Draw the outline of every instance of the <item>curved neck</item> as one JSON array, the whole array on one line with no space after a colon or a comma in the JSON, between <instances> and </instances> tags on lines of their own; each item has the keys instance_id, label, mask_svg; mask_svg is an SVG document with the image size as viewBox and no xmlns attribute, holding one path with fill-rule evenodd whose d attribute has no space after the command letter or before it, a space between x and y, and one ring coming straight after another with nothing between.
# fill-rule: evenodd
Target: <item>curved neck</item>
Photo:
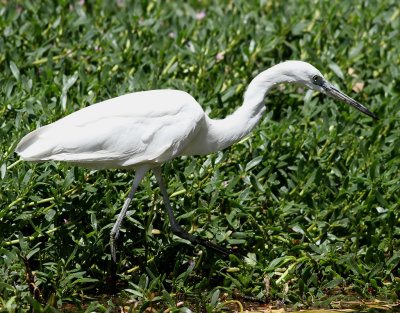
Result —
<instances>
[{"instance_id":1,"label":"curved neck","mask_svg":"<svg viewBox=\"0 0 400 313\"><path fill-rule=\"evenodd\" d=\"M278 84L290 81L290 77L288 77L281 67L284 63L281 63L257 75L250 83L245 94L243 105L232 114L221 120L214 120L206 116L202 127L196 137L184 150L182 154L186 155L191 154L206 154L215 152L225 148L240 140L248 134L258 124L266 110L264 104L264 99L267 92Z\"/></svg>"}]
</instances>

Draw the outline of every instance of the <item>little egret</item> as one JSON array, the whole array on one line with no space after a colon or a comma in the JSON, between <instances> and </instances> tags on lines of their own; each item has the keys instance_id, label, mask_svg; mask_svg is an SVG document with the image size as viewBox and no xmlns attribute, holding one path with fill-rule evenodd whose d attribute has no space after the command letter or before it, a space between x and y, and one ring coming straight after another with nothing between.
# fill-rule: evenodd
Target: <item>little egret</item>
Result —
<instances>
[{"instance_id":1,"label":"little egret","mask_svg":"<svg viewBox=\"0 0 400 313\"><path fill-rule=\"evenodd\" d=\"M131 93L89 106L71 114L51 124L42 127L26 135L17 146L16 151L23 160L39 162L50 160L63 161L89 168L103 169L112 168L137 169L129 194L111 231L110 242L112 261L112 282L115 286L116 242L119 234L121 223L138 186L148 171L152 170L159 185L173 233L195 244L199 244L225 254L232 254L232 251L187 232L178 224L172 210L160 166L164 163L180 156L189 155L209 154L224 149L246 136L258 123L265 112L264 97L270 89L282 83L295 83L323 93L346 103L377 120L375 115L362 105L340 91L327 81L315 67L302 61L288 61L276 65L262 72L251 81L244 96L244 103L232 114L221 120L210 119L195 99L186 92L175 90L155 90Z\"/></svg>"}]
</instances>

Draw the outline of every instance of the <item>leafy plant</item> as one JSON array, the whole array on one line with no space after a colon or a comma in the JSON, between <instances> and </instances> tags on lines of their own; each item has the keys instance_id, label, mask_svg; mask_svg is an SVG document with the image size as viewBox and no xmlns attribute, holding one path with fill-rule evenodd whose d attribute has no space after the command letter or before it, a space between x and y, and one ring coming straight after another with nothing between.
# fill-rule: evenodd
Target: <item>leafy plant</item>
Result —
<instances>
[{"instance_id":1,"label":"leafy plant","mask_svg":"<svg viewBox=\"0 0 400 313\"><path fill-rule=\"evenodd\" d=\"M399 9L396 1L315 2L221 1L65 1L36 2L25 1L3 1L0 7L0 256L0 306L2 311L54 312L58 310L109 311L123 307L134 312L169 309L177 312L222 311L235 303L289 304L295 307L324 306L348 299L378 299L397 302L399 294L399 176L400 172L399 35ZM14 150L23 135L88 105L130 92L160 88L174 88L190 92L213 118L223 118L240 106L247 84L258 72L286 59L302 59L315 65L332 82L372 110L381 119L377 122L333 100L296 87L280 86L266 97L267 113L260 125L246 138L226 150L212 155L180 158L164 165L163 169L174 209L179 221L187 230L247 255L247 262L221 256L173 237L155 179L149 175L141 185L122 226L118 249L119 296L111 298L109 287L110 254L109 233L129 189L134 173L119 171L93 171L55 162L35 164L20 161Z\"/></svg>"}]
</instances>

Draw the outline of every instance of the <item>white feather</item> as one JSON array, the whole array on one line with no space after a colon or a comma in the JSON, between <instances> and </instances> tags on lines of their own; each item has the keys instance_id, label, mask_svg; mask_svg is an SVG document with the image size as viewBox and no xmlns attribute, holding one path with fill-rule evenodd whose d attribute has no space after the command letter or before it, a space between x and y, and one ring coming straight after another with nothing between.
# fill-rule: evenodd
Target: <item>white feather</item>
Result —
<instances>
[{"instance_id":1,"label":"white feather","mask_svg":"<svg viewBox=\"0 0 400 313\"><path fill-rule=\"evenodd\" d=\"M161 164L177 156L190 139L197 133L199 123L204 117L204 112L196 101L187 93L174 90L153 90L128 94L92 105L71 114L49 125L40 128L26 135L17 146L16 150L24 160L35 161L41 161L52 160L65 161L92 168L125 168L144 163L155 164Z\"/></svg>"}]
</instances>

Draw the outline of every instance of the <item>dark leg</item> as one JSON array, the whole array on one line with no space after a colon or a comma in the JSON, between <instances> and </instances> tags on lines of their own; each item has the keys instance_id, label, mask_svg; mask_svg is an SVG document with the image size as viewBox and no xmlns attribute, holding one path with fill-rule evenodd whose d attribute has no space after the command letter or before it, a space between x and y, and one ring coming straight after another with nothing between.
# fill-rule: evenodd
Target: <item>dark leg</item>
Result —
<instances>
[{"instance_id":1,"label":"dark leg","mask_svg":"<svg viewBox=\"0 0 400 313\"><path fill-rule=\"evenodd\" d=\"M166 208L167 214L170 221L171 229L175 235L181 238L188 240L193 244L199 244L203 246L214 250L220 253L227 255L233 254L237 256L241 259L243 259L243 257L232 251L224 247L218 245L187 232L178 224L173 213L170 203L166 188L163 181L160 166L152 169L153 170L161 191Z\"/></svg>"},{"instance_id":2,"label":"dark leg","mask_svg":"<svg viewBox=\"0 0 400 313\"><path fill-rule=\"evenodd\" d=\"M110 235L110 239L111 257L112 257L111 264L111 283L112 293L116 293L116 242L118 238L119 233L121 224L123 219L126 214L127 210L134 195L136 191L138 186L142 180L149 169L150 168L144 167L139 167L136 171L133 183L130 191L122 209L111 231Z\"/></svg>"}]
</instances>

